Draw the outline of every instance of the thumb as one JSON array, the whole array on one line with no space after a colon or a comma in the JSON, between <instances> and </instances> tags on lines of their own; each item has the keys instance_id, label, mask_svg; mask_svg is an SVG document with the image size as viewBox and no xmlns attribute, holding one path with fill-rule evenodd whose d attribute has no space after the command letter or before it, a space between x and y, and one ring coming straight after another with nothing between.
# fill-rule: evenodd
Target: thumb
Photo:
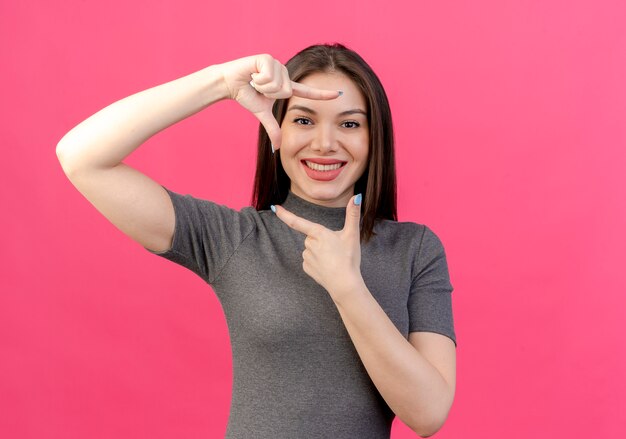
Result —
<instances>
[{"instance_id":1,"label":"thumb","mask_svg":"<svg viewBox=\"0 0 626 439\"><path fill-rule=\"evenodd\" d=\"M343 230L352 233L359 235L360 231L360 220L361 212L362 194L357 195L352 197L348 203L346 210L346 215L345 222Z\"/></svg>"},{"instance_id":2,"label":"thumb","mask_svg":"<svg viewBox=\"0 0 626 439\"><path fill-rule=\"evenodd\" d=\"M262 112L255 114L257 118L261 123L265 129L275 150L279 149L281 144L282 137L282 133L279 125L278 124L271 111L267 112Z\"/></svg>"}]
</instances>

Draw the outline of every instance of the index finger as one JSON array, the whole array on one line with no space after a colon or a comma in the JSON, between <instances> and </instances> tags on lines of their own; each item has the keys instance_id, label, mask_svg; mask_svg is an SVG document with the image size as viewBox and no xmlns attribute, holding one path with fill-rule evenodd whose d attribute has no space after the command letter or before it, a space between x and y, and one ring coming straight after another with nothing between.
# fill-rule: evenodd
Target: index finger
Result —
<instances>
[{"instance_id":1,"label":"index finger","mask_svg":"<svg viewBox=\"0 0 626 439\"><path fill-rule=\"evenodd\" d=\"M342 91L332 90L326 90L314 88L291 80L292 90L292 95L308 99L321 100L329 100L334 99L342 95L344 93Z\"/></svg>"},{"instance_id":2,"label":"index finger","mask_svg":"<svg viewBox=\"0 0 626 439\"><path fill-rule=\"evenodd\" d=\"M275 214L288 226L293 229L303 233L308 236L313 233L315 229L319 226L318 224L307 220L300 217L292 213L281 206L274 206L275 210Z\"/></svg>"}]
</instances>

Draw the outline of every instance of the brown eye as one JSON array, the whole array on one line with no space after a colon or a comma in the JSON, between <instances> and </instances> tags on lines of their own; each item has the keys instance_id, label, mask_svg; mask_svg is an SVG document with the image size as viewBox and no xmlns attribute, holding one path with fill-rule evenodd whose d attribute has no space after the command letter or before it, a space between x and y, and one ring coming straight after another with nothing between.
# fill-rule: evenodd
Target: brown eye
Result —
<instances>
[{"instance_id":1,"label":"brown eye","mask_svg":"<svg viewBox=\"0 0 626 439\"><path fill-rule=\"evenodd\" d=\"M301 117L295 118L293 122L300 125L310 125L311 123L311 121L309 119Z\"/></svg>"},{"instance_id":2,"label":"brown eye","mask_svg":"<svg viewBox=\"0 0 626 439\"><path fill-rule=\"evenodd\" d=\"M356 128L360 127L360 124L358 122L354 121L347 121L342 124L342 125L347 128Z\"/></svg>"}]
</instances>

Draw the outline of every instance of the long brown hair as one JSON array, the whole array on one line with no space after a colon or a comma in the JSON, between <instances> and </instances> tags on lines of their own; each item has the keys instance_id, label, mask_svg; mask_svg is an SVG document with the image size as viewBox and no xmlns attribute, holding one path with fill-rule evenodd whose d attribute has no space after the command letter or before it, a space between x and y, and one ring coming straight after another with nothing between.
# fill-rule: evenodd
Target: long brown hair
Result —
<instances>
[{"instance_id":1,"label":"long brown hair","mask_svg":"<svg viewBox=\"0 0 626 439\"><path fill-rule=\"evenodd\" d=\"M391 113L387 97L381 82L368 64L355 52L340 43L311 46L301 51L288 61L286 65L291 80L299 81L311 74L320 72L324 73L339 72L349 77L360 90L367 103L369 134L369 153L368 164L363 174L355 184L355 193L363 194L361 239L367 241L371 238L376 220L383 219L397 220L396 195L396 182L393 127ZM273 155L271 151L271 142L264 128L261 124L259 128L257 166L252 199L252 203L257 210L268 210L272 204L283 204L288 194L291 182L280 163L280 149ZM273 115L281 126L285 116L288 99L275 101Z\"/></svg>"}]
</instances>

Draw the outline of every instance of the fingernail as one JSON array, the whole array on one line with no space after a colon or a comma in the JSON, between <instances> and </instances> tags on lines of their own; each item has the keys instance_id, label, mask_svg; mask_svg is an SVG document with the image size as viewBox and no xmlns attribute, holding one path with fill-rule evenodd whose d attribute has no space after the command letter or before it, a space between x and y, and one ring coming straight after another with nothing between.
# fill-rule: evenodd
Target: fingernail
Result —
<instances>
[{"instance_id":1,"label":"fingernail","mask_svg":"<svg viewBox=\"0 0 626 439\"><path fill-rule=\"evenodd\" d=\"M276 213L276 207L273 205L271 205L270 208L272 211L272 212Z\"/></svg>"},{"instance_id":2,"label":"fingernail","mask_svg":"<svg viewBox=\"0 0 626 439\"><path fill-rule=\"evenodd\" d=\"M355 197L354 202L354 204L357 205L361 205L362 200L362 196L363 195L359 194Z\"/></svg>"},{"instance_id":3,"label":"fingernail","mask_svg":"<svg viewBox=\"0 0 626 439\"><path fill-rule=\"evenodd\" d=\"M340 97L341 96L343 95L343 91L339 90L338 92Z\"/></svg>"},{"instance_id":4,"label":"fingernail","mask_svg":"<svg viewBox=\"0 0 626 439\"><path fill-rule=\"evenodd\" d=\"M273 155L275 152L275 150L273 144L271 144L271 151Z\"/></svg>"}]
</instances>

